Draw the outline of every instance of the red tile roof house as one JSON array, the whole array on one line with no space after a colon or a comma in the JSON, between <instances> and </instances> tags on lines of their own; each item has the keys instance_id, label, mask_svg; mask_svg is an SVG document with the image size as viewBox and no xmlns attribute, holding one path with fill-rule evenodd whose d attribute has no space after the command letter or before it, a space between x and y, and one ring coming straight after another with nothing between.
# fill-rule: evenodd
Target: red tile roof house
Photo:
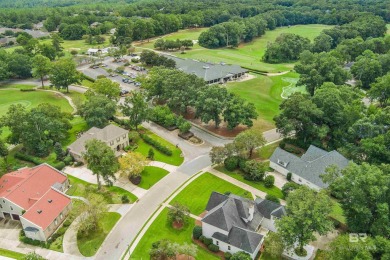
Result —
<instances>
[{"instance_id":1,"label":"red tile roof house","mask_svg":"<svg viewBox=\"0 0 390 260\"><path fill-rule=\"evenodd\" d=\"M66 175L47 164L42 164L32 168L22 168L16 171L6 174L0 178L0 218L12 219L20 221L27 237L37 240L46 241L57 229L65 219L72 206L71 198L64 193L69 187L69 182Z\"/></svg>"}]
</instances>

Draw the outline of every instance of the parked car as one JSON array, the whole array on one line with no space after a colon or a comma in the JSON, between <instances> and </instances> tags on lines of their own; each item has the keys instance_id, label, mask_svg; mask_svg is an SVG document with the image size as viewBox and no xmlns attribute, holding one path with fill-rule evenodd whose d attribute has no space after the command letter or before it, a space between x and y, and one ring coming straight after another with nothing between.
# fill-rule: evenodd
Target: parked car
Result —
<instances>
[{"instance_id":1,"label":"parked car","mask_svg":"<svg viewBox=\"0 0 390 260\"><path fill-rule=\"evenodd\" d=\"M121 89L120 94L121 96L125 95L129 93L129 91L124 89Z\"/></svg>"},{"instance_id":2,"label":"parked car","mask_svg":"<svg viewBox=\"0 0 390 260\"><path fill-rule=\"evenodd\" d=\"M106 64L102 64L99 66L103 67L107 67L107 65Z\"/></svg>"},{"instance_id":3,"label":"parked car","mask_svg":"<svg viewBox=\"0 0 390 260\"><path fill-rule=\"evenodd\" d=\"M134 83L136 87L140 87L141 85L141 83L140 82L136 82Z\"/></svg>"},{"instance_id":4,"label":"parked car","mask_svg":"<svg viewBox=\"0 0 390 260\"><path fill-rule=\"evenodd\" d=\"M125 78L122 78L122 82L127 83L128 83L129 79Z\"/></svg>"}]
</instances>

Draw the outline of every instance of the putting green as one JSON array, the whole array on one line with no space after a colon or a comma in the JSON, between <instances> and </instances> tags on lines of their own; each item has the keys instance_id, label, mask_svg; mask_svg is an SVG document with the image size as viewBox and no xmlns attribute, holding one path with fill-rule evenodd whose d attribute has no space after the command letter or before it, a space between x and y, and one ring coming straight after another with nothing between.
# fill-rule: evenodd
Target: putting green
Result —
<instances>
[{"instance_id":1,"label":"putting green","mask_svg":"<svg viewBox=\"0 0 390 260\"><path fill-rule=\"evenodd\" d=\"M288 97L294 93L299 92L305 94L307 93L306 87L304 85L300 86L296 86L297 83L299 79L298 78L294 78L284 77L282 79L283 82L291 83L287 86L283 87L283 92L282 90L281 96L283 99L287 99Z\"/></svg>"}]
</instances>

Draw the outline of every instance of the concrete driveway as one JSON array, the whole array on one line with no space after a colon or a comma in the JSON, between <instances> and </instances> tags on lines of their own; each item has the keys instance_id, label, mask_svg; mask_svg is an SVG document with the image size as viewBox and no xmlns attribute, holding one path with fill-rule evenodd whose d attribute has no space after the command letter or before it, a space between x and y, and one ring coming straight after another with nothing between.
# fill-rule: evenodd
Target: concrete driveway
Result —
<instances>
[{"instance_id":1,"label":"concrete driveway","mask_svg":"<svg viewBox=\"0 0 390 260\"><path fill-rule=\"evenodd\" d=\"M22 228L21 223L18 221L2 219L0 219L0 239L17 240L19 239L19 233Z\"/></svg>"}]
</instances>

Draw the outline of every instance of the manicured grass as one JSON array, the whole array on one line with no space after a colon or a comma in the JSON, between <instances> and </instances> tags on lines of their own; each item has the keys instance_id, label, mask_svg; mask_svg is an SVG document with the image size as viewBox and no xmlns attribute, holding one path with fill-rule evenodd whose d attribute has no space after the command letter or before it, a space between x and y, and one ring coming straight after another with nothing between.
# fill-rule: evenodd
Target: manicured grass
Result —
<instances>
[{"instance_id":1,"label":"manicured grass","mask_svg":"<svg viewBox=\"0 0 390 260\"><path fill-rule=\"evenodd\" d=\"M193 243L192 240L192 231L195 225L194 219L189 219L185 224L182 229L178 230L174 229L171 224L167 220L168 209L164 209L158 216L152 224L148 229L139 242L137 246L131 255L129 259L150 259L149 252L151 248L153 243L158 241L164 239L181 244L187 243L189 244ZM198 259L217 260L219 258L211 254L202 248L197 245L198 250L195 258Z\"/></svg>"},{"instance_id":2,"label":"manicured grass","mask_svg":"<svg viewBox=\"0 0 390 260\"><path fill-rule=\"evenodd\" d=\"M95 232L93 232L86 237L84 237L78 234L77 239L77 244L81 254L85 256L94 256L97 251L100 247L104 240L111 230L115 225L121 216L119 213L113 212L105 212L100 222L100 229Z\"/></svg>"},{"instance_id":3,"label":"manicured grass","mask_svg":"<svg viewBox=\"0 0 390 260\"><path fill-rule=\"evenodd\" d=\"M12 251L5 249L0 248L0 256L2 256L14 259L20 259L24 257L24 254Z\"/></svg>"},{"instance_id":4,"label":"manicured grass","mask_svg":"<svg viewBox=\"0 0 390 260\"><path fill-rule=\"evenodd\" d=\"M13 89L11 88L20 89L32 89L36 87L37 86L32 85L20 84L0 84L0 90L3 89Z\"/></svg>"},{"instance_id":5,"label":"manicured grass","mask_svg":"<svg viewBox=\"0 0 390 260\"><path fill-rule=\"evenodd\" d=\"M138 148L135 151L140 153L144 155L144 156L148 156L148 153L151 148L154 150L154 160L177 166L181 165L185 159L181 156L182 152L182 151L174 145L164 139L160 137L148 130L144 129L143 128L143 133L146 134L172 150L173 153L171 157L160 152L152 146L146 143L140 138L137 141Z\"/></svg>"},{"instance_id":6,"label":"manicured grass","mask_svg":"<svg viewBox=\"0 0 390 260\"><path fill-rule=\"evenodd\" d=\"M268 160L272 155L276 148L278 147L280 142L276 142L269 145L264 146L261 148L257 150L258 157L262 160Z\"/></svg>"},{"instance_id":7,"label":"manicured grass","mask_svg":"<svg viewBox=\"0 0 390 260\"><path fill-rule=\"evenodd\" d=\"M184 205L188 207L191 213L195 215L200 215L205 209L210 196L213 191L218 192L223 194L227 192L230 192L239 196L254 199L249 192L235 185L217 177L210 173L205 173L200 176L194 180L187 186L174 198L170 204L172 205L176 202Z\"/></svg>"},{"instance_id":8,"label":"manicured grass","mask_svg":"<svg viewBox=\"0 0 390 260\"><path fill-rule=\"evenodd\" d=\"M158 167L150 166L146 166L144 170L141 174L142 177L141 182L138 186L144 189L148 189L164 177L169 173L167 170Z\"/></svg>"},{"instance_id":9,"label":"manicured grass","mask_svg":"<svg viewBox=\"0 0 390 260\"><path fill-rule=\"evenodd\" d=\"M92 87L93 83L92 81L85 79L81 81L81 85L86 87L90 87L88 88Z\"/></svg>"},{"instance_id":10,"label":"manicured grass","mask_svg":"<svg viewBox=\"0 0 390 260\"><path fill-rule=\"evenodd\" d=\"M143 42L139 42L134 46L138 47L154 49L154 44L157 39L162 38L165 40L178 40L176 39L183 40L198 40L199 36L203 31L207 30L207 28L191 28L193 29L180 30L177 32L173 33L160 37L147 41L147 40ZM194 45L195 48L200 47L197 43L196 45Z\"/></svg>"},{"instance_id":11,"label":"manicured grass","mask_svg":"<svg viewBox=\"0 0 390 260\"><path fill-rule=\"evenodd\" d=\"M299 25L288 27L280 27L272 31L268 31L262 36L248 43L241 44L236 48L229 48L209 49L203 48L196 44L192 50L188 51L184 54L177 52L177 56L195 59L205 61L217 62L218 63L222 61L231 64L236 64L253 69L271 72L277 72L289 70L293 68L293 64L271 64L262 62L262 58L269 42L274 42L277 37L282 33L294 33L309 38L311 41L325 29L331 28L331 26L314 24L312 25ZM170 34L170 38L175 39L178 37L174 34ZM185 32L179 32L179 36L184 33ZM147 46L151 48L154 46L152 45Z\"/></svg>"},{"instance_id":12,"label":"manicured grass","mask_svg":"<svg viewBox=\"0 0 390 260\"><path fill-rule=\"evenodd\" d=\"M124 194L130 199L130 203L134 203L138 198L133 194L119 187L113 186L103 186L101 191L97 190L97 184L92 184L72 176L68 174L68 178L70 181L71 186L67 192L67 194L72 196L87 197L88 193L96 193L104 196L105 199L108 204L118 204L122 203L121 198Z\"/></svg>"},{"instance_id":13,"label":"manicured grass","mask_svg":"<svg viewBox=\"0 0 390 260\"><path fill-rule=\"evenodd\" d=\"M270 77L258 75L254 75L256 78L240 82L231 82L225 85L228 91L237 95L254 104L259 116L257 120L254 121L254 128L260 131L266 131L274 128L273 118L279 113L279 106L283 99L281 96L283 88L291 84L283 80L287 78L294 79L299 77L298 73L290 72L283 75Z\"/></svg>"},{"instance_id":14,"label":"manicured grass","mask_svg":"<svg viewBox=\"0 0 390 260\"><path fill-rule=\"evenodd\" d=\"M330 215L330 216L338 221L343 224L346 224L346 219L344 215L343 214L343 209L342 209L340 204L335 200L333 200L334 204L333 205L332 211Z\"/></svg>"},{"instance_id":15,"label":"manicured grass","mask_svg":"<svg viewBox=\"0 0 390 260\"><path fill-rule=\"evenodd\" d=\"M235 179L251 186L268 194L273 195L280 199L284 198L283 194L280 189L275 186L271 188L269 188L265 187L263 182L260 182L245 180L243 176L239 171L231 172L227 170L222 166L217 166L219 167L215 167L215 169L226 174Z\"/></svg>"}]
</instances>

